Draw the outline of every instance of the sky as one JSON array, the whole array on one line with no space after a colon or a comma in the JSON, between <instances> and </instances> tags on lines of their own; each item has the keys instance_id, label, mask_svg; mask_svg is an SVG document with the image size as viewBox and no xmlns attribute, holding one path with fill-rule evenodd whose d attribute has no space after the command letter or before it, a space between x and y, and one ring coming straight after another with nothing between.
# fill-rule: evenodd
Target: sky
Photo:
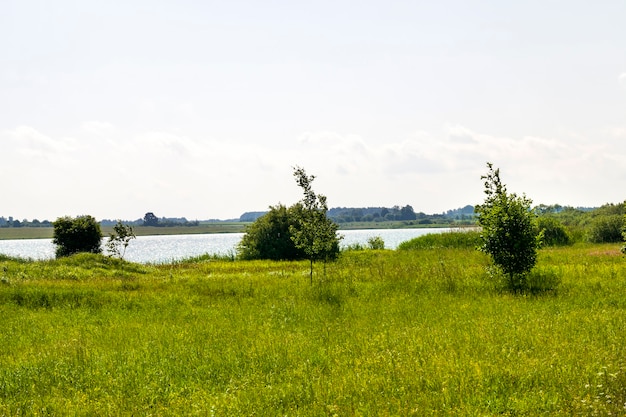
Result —
<instances>
[{"instance_id":1,"label":"sky","mask_svg":"<svg viewBox=\"0 0 626 417\"><path fill-rule=\"evenodd\" d=\"M416 212L437 213L484 201L482 175L487 173L486 162L494 163L509 191L528 196L534 203L590 207L625 201L626 161L626 1L530 0L518 3L495 0L374 0L159 1L0 0L0 179L0 216L51 221L60 216L89 214L99 219L137 219L152 211L159 217L184 217L191 219L230 219L280 203L290 206L303 196L292 175L295 165L316 176L312 189L327 196L329 207L412 206Z\"/></svg>"}]
</instances>

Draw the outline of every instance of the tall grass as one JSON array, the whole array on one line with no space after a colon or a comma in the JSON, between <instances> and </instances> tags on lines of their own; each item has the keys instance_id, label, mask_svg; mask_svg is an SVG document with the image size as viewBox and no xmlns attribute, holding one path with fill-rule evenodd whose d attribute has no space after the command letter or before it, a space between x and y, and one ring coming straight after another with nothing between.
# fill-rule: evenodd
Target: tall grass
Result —
<instances>
[{"instance_id":1,"label":"tall grass","mask_svg":"<svg viewBox=\"0 0 626 417\"><path fill-rule=\"evenodd\" d=\"M473 228L468 230L458 229L449 231L444 233L428 234L401 243L398 247L399 250L413 250L432 249L455 248L471 249L476 248L481 244L480 232L477 229Z\"/></svg>"},{"instance_id":2,"label":"tall grass","mask_svg":"<svg viewBox=\"0 0 626 417\"><path fill-rule=\"evenodd\" d=\"M626 411L626 328L624 324L626 275L619 247L600 245L545 249L540 252L539 268L562 279L559 291L536 296L514 296L499 290L486 271L490 259L473 249L452 249L345 252L309 285L307 262L238 261L211 259L167 265L137 265L96 255L80 255L61 260L26 262L8 258L0 258L0 347L0 415L537 415L623 415Z\"/></svg>"}]
</instances>

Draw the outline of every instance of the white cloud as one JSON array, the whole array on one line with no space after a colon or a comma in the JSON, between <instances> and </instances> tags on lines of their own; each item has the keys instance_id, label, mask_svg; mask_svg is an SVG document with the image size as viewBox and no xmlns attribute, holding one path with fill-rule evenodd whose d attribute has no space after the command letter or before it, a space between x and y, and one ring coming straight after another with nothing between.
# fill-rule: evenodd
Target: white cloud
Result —
<instances>
[{"instance_id":1,"label":"white cloud","mask_svg":"<svg viewBox=\"0 0 626 417\"><path fill-rule=\"evenodd\" d=\"M81 126L83 130L89 133L101 136L107 135L112 133L115 129L111 123L92 120L93 121L87 121L83 122Z\"/></svg>"},{"instance_id":2,"label":"white cloud","mask_svg":"<svg viewBox=\"0 0 626 417\"><path fill-rule=\"evenodd\" d=\"M302 197L291 176L291 167L299 164L317 177L315 190L328 196L331 206L354 206L410 204L417 210L431 213L481 201L482 195L480 176L485 173L485 162L490 161L500 168L510 191L528 194L536 203L587 204L588 194L611 201L616 189L612 179L626 177L626 148L616 138L625 131L617 128L601 132L600 139L531 136L511 137L484 134L460 125L449 126L438 132L419 132L383 143L373 143L358 135L333 132L306 132L282 148L264 146L262 142L245 144L186 136L166 131L127 132L105 122L84 122L80 137L57 139L26 125L0 133L0 140L8 145L9 152L0 173L6 179L19 172L19 181L5 181L5 193L14 197L3 209L21 217L49 218L59 215L88 213L100 218L137 218L147 211L156 211L159 215L186 216L192 218L235 217L247 210L261 210L279 202L290 204Z\"/></svg>"},{"instance_id":3,"label":"white cloud","mask_svg":"<svg viewBox=\"0 0 626 417\"><path fill-rule=\"evenodd\" d=\"M509 184L510 191L527 194L538 203L585 204L602 204L595 199L603 198L605 202L623 197L616 195L614 179L626 176L623 161L626 161L626 148L609 140L607 135L600 132L595 133L588 138L576 136L547 137L527 136L518 138L493 136L458 128L452 129L447 141L443 141L443 157L462 167L476 178L479 173L484 173L486 160L492 162L502 170L503 180ZM465 137L471 138L471 144L460 144L455 139L461 131ZM622 133L620 129L612 133Z\"/></svg>"},{"instance_id":4,"label":"white cloud","mask_svg":"<svg viewBox=\"0 0 626 417\"><path fill-rule=\"evenodd\" d=\"M8 143L9 152L12 149L18 153L29 156L47 157L61 153L65 153L73 151L75 147L73 140L68 138L58 139L53 138L42 133L30 126L18 126L16 128L2 132L2 135Z\"/></svg>"},{"instance_id":5,"label":"white cloud","mask_svg":"<svg viewBox=\"0 0 626 417\"><path fill-rule=\"evenodd\" d=\"M626 89L626 72L625 72L619 75L618 80L621 86Z\"/></svg>"},{"instance_id":6,"label":"white cloud","mask_svg":"<svg viewBox=\"0 0 626 417\"><path fill-rule=\"evenodd\" d=\"M609 135L616 138L626 138L626 127L612 127L614 128L607 129L606 132Z\"/></svg>"}]
</instances>

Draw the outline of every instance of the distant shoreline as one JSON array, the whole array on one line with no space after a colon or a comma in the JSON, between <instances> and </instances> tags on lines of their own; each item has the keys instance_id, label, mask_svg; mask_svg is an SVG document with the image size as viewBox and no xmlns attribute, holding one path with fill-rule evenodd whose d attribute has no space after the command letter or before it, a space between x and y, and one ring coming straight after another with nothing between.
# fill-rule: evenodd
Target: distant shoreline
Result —
<instances>
[{"instance_id":1,"label":"distant shoreline","mask_svg":"<svg viewBox=\"0 0 626 417\"><path fill-rule=\"evenodd\" d=\"M134 227L134 231L137 236L174 235L195 234L240 233L245 232L246 226L253 223L239 222L221 222L217 223L207 223L196 226L178 226L168 227L138 226ZM355 230L426 228L467 227L470 225L452 224L418 224L413 222L401 221L386 221L384 222L361 222L343 223L339 224L339 230ZM0 230L0 240L33 239L51 239L53 236L53 227L26 227L10 228L2 227ZM105 238L113 231L113 226L102 226L102 232Z\"/></svg>"}]
</instances>

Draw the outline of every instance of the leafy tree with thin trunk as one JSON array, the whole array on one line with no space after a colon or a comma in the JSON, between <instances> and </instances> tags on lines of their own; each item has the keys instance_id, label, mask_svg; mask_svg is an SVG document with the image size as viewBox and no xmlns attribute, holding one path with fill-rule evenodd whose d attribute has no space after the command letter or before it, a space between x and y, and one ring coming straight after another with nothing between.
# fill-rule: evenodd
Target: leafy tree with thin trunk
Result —
<instances>
[{"instance_id":1,"label":"leafy tree with thin trunk","mask_svg":"<svg viewBox=\"0 0 626 417\"><path fill-rule=\"evenodd\" d=\"M535 215L531 209L532 201L525 196L518 196L513 193L509 194L505 185L501 182L499 169L494 169L492 163L487 163L488 171L487 175L481 177L484 181L486 198L483 204L476 206L475 210L478 215L478 222L482 229L482 245L480 249L491 256L495 264L504 274L507 280L507 287L514 292L521 292L527 289L527 276L537 262L537 251L541 243L541 235L538 231Z\"/></svg>"},{"instance_id":2,"label":"leafy tree with thin trunk","mask_svg":"<svg viewBox=\"0 0 626 417\"><path fill-rule=\"evenodd\" d=\"M101 244L102 234L100 226L93 216L85 215L74 218L67 216L58 218L53 224L53 243L57 246L56 251L56 256L59 257L69 256L76 253L82 252L101 253Z\"/></svg>"},{"instance_id":3,"label":"leafy tree with thin trunk","mask_svg":"<svg viewBox=\"0 0 626 417\"><path fill-rule=\"evenodd\" d=\"M113 231L110 235L106 245L107 249L111 255L123 259L125 255L126 250L129 245L131 240L136 238L132 225L123 224L121 220L118 220L115 226L113 227Z\"/></svg>"},{"instance_id":4,"label":"leafy tree with thin trunk","mask_svg":"<svg viewBox=\"0 0 626 417\"><path fill-rule=\"evenodd\" d=\"M341 237L337 235L338 225L327 217L328 206L324 195L316 194L312 188L312 183L315 178L312 174L310 177L302 167L294 167L294 176L298 185L302 188L304 195L303 199L296 204L295 217L296 225L290 225L291 237L296 247L303 251L306 257L310 262L310 279L312 284L313 276L313 266L315 261L321 261L325 263L336 258L339 252L339 241Z\"/></svg>"}]
</instances>

